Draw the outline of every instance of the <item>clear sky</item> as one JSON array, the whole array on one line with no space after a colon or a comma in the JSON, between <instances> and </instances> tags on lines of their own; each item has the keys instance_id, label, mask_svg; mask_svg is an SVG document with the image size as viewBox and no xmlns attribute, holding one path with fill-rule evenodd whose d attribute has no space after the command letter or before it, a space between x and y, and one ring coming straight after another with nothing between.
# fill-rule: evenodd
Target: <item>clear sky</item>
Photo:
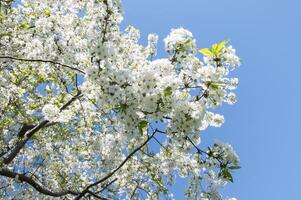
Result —
<instances>
[{"instance_id":1,"label":"clear sky","mask_svg":"<svg viewBox=\"0 0 301 200\"><path fill-rule=\"evenodd\" d=\"M212 143L215 138L232 144L240 156L242 168L234 174L235 183L228 185L225 189L227 194L235 196L241 200L300 200L301 157L300 144L301 138L300 123L300 84L301 66L300 62L301 46L300 38L301 34L301 0L296 0L123 0L125 15L124 26L130 24L141 30L142 42L145 42L148 33L153 32L158 33L161 39L159 57L164 57L162 40L168 33L171 28L181 26L188 29L194 34L199 47L205 47L225 39L229 39L242 59L243 65L232 73L241 80L237 91L238 103L233 106L226 105L219 111L225 115L226 122L222 128L212 128L202 133L203 148ZM177 199L183 199L183 182L178 180L173 190L176 195Z\"/></svg>"}]
</instances>

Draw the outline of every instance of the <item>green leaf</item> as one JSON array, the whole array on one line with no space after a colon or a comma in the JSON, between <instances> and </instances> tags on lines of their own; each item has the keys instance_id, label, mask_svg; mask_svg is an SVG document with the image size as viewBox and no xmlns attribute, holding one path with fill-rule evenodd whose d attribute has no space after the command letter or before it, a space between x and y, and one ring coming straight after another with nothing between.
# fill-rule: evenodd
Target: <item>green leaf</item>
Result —
<instances>
[{"instance_id":1,"label":"green leaf","mask_svg":"<svg viewBox=\"0 0 301 200\"><path fill-rule=\"evenodd\" d=\"M229 169L234 170L242 168L239 166L230 166Z\"/></svg>"},{"instance_id":2,"label":"green leaf","mask_svg":"<svg viewBox=\"0 0 301 200\"><path fill-rule=\"evenodd\" d=\"M227 40L225 40L219 43L215 44L212 45L212 52L217 55L219 56L220 55L222 50L225 46L227 44L228 44L229 41Z\"/></svg>"},{"instance_id":3,"label":"green leaf","mask_svg":"<svg viewBox=\"0 0 301 200\"><path fill-rule=\"evenodd\" d=\"M229 43L229 40L225 40L219 43L213 44L211 48L211 53L218 57L221 56L222 51L225 46L225 45Z\"/></svg>"},{"instance_id":4,"label":"green leaf","mask_svg":"<svg viewBox=\"0 0 301 200\"><path fill-rule=\"evenodd\" d=\"M120 104L120 105L119 109L124 112L128 107L128 105L126 104Z\"/></svg>"},{"instance_id":5,"label":"green leaf","mask_svg":"<svg viewBox=\"0 0 301 200\"><path fill-rule=\"evenodd\" d=\"M29 27L29 26L28 22L24 21L23 20L20 24L21 28L24 28L25 29Z\"/></svg>"},{"instance_id":6,"label":"green leaf","mask_svg":"<svg viewBox=\"0 0 301 200\"><path fill-rule=\"evenodd\" d=\"M5 37L3 36L8 36L8 37L12 36L12 32L3 32L5 33L0 33L0 38Z\"/></svg>"},{"instance_id":7,"label":"green leaf","mask_svg":"<svg viewBox=\"0 0 301 200\"><path fill-rule=\"evenodd\" d=\"M140 134L142 135L143 133L143 129L147 127L148 126L148 122L144 120L142 121L140 121L138 125L138 129Z\"/></svg>"},{"instance_id":8,"label":"green leaf","mask_svg":"<svg viewBox=\"0 0 301 200\"><path fill-rule=\"evenodd\" d=\"M200 49L199 52L206 56L209 56L213 54L211 50L208 48L202 48L204 49Z\"/></svg>"},{"instance_id":9,"label":"green leaf","mask_svg":"<svg viewBox=\"0 0 301 200\"><path fill-rule=\"evenodd\" d=\"M10 118L5 118L4 120L0 121L0 127L4 127L10 124L13 120Z\"/></svg>"},{"instance_id":10,"label":"green leaf","mask_svg":"<svg viewBox=\"0 0 301 200\"><path fill-rule=\"evenodd\" d=\"M219 176L224 178L224 179L228 180L233 183L234 182L233 179L232 175L228 170L227 168L223 169L219 174Z\"/></svg>"},{"instance_id":11,"label":"green leaf","mask_svg":"<svg viewBox=\"0 0 301 200\"><path fill-rule=\"evenodd\" d=\"M216 83L212 82L210 85L211 88L216 92L218 92L219 88L219 85Z\"/></svg>"},{"instance_id":12,"label":"green leaf","mask_svg":"<svg viewBox=\"0 0 301 200\"><path fill-rule=\"evenodd\" d=\"M48 17L49 17L51 13L51 10L50 9L46 9L42 12Z\"/></svg>"},{"instance_id":13,"label":"green leaf","mask_svg":"<svg viewBox=\"0 0 301 200\"><path fill-rule=\"evenodd\" d=\"M190 47L194 46L193 45L193 41L191 40L187 40L189 41L184 42L184 45Z\"/></svg>"},{"instance_id":14,"label":"green leaf","mask_svg":"<svg viewBox=\"0 0 301 200\"><path fill-rule=\"evenodd\" d=\"M218 48L218 44L213 44L212 47L212 52L215 53L216 53Z\"/></svg>"},{"instance_id":15,"label":"green leaf","mask_svg":"<svg viewBox=\"0 0 301 200\"><path fill-rule=\"evenodd\" d=\"M218 44L219 48L221 48L225 47L225 44L226 46L229 42L229 40L225 40L223 41Z\"/></svg>"},{"instance_id":16,"label":"green leaf","mask_svg":"<svg viewBox=\"0 0 301 200\"><path fill-rule=\"evenodd\" d=\"M220 53L223 48L224 48L226 44L228 44L229 41L227 40L225 40L217 44L217 52Z\"/></svg>"},{"instance_id":17,"label":"green leaf","mask_svg":"<svg viewBox=\"0 0 301 200\"><path fill-rule=\"evenodd\" d=\"M166 96L167 97L172 95L172 88L171 87L167 87L164 91L164 96Z\"/></svg>"},{"instance_id":18,"label":"green leaf","mask_svg":"<svg viewBox=\"0 0 301 200\"><path fill-rule=\"evenodd\" d=\"M128 148L131 152L134 148L134 144L133 143L130 143L128 144Z\"/></svg>"}]
</instances>

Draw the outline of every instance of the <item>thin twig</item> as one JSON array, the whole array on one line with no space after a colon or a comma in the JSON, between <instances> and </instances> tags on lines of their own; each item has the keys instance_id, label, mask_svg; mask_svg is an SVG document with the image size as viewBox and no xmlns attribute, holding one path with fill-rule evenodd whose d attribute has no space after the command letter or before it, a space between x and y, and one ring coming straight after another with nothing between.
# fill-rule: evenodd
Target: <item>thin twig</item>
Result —
<instances>
[{"instance_id":1,"label":"thin twig","mask_svg":"<svg viewBox=\"0 0 301 200\"><path fill-rule=\"evenodd\" d=\"M90 188L99 184L105 181L115 174L133 155L149 142L154 136L157 131L157 130L153 132L151 136L147 137L149 138L139 146L127 156L119 166L103 178L98 181L91 184L84 189L75 199L75 200L79 200L80 199L86 194L87 194Z\"/></svg>"},{"instance_id":2,"label":"thin twig","mask_svg":"<svg viewBox=\"0 0 301 200\"><path fill-rule=\"evenodd\" d=\"M4 55L0 55L0 59L8 59L21 61L28 62L35 62L50 63L55 65L59 65L70 69L73 70L74 70L83 74L85 74L85 72L77 68L70 66L66 64L60 63L55 61L49 60L39 59L35 59L19 58L17 57Z\"/></svg>"}]
</instances>

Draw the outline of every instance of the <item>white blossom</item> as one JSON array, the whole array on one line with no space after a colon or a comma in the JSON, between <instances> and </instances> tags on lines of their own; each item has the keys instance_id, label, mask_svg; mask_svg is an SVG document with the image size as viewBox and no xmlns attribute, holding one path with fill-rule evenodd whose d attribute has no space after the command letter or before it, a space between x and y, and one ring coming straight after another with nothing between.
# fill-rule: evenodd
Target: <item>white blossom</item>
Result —
<instances>
[{"instance_id":1,"label":"white blossom","mask_svg":"<svg viewBox=\"0 0 301 200\"><path fill-rule=\"evenodd\" d=\"M166 51L173 52L171 51L175 51L175 49L177 46L177 44L183 44L187 42L194 42L193 35L191 32L183 28L178 28L176 29L172 29L170 34L164 39L165 47Z\"/></svg>"},{"instance_id":2,"label":"white blossom","mask_svg":"<svg viewBox=\"0 0 301 200\"><path fill-rule=\"evenodd\" d=\"M151 55L155 56L157 53L157 49L158 35L153 33L151 34L149 34L148 37L148 47L150 52L150 56Z\"/></svg>"},{"instance_id":3,"label":"white blossom","mask_svg":"<svg viewBox=\"0 0 301 200\"><path fill-rule=\"evenodd\" d=\"M223 54L225 61L225 65L232 66L232 67L236 67L240 65L240 60L238 56L236 54L236 50L231 46L229 46L224 49L224 54Z\"/></svg>"},{"instance_id":4,"label":"white blossom","mask_svg":"<svg viewBox=\"0 0 301 200\"><path fill-rule=\"evenodd\" d=\"M45 117L45 119L49 120L50 121L56 121L57 119L58 113L59 115L60 110L56 105L52 104L47 104L43 107L42 112Z\"/></svg>"},{"instance_id":5,"label":"white blossom","mask_svg":"<svg viewBox=\"0 0 301 200\"><path fill-rule=\"evenodd\" d=\"M231 105L235 104L237 100L236 97L235 93L231 92L228 94L227 95L226 102Z\"/></svg>"}]
</instances>

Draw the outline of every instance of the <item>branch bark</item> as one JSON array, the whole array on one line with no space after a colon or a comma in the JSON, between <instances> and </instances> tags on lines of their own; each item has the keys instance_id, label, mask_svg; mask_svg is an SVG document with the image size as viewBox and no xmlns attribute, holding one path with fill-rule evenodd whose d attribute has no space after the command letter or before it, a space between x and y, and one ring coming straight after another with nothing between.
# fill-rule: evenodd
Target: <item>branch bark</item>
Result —
<instances>
[{"instance_id":1,"label":"branch bark","mask_svg":"<svg viewBox=\"0 0 301 200\"><path fill-rule=\"evenodd\" d=\"M29 62L35 62L50 63L55 65L59 65L70 69L81 73L84 74L85 74L85 72L79 69L66 64L64 64L54 61L50 60L36 59L30 59L14 57L15 56L0 55L0 59L8 59L20 61Z\"/></svg>"},{"instance_id":2,"label":"branch bark","mask_svg":"<svg viewBox=\"0 0 301 200\"><path fill-rule=\"evenodd\" d=\"M30 185L34 188L39 192L49 196L57 197L61 197L70 194L74 196L79 194L78 193L78 192L68 190L66 191L54 192L38 183L31 178L23 174L16 173L7 169L1 169L0 171L0 175L3 176L10 178L16 178L18 175L18 179L22 182L28 183Z\"/></svg>"},{"instance_id":3,"label":"branch bark","mask_svg":"<svg viewBox=\"0 0 301 200\"><path fill-rule=\"evenodd\" d=\"M17 156L20 151L25 145L32 136L37 132L49 124L50 124L50 121L46 120L44 120L41 122L32 129L30 131L26 132L24 136L16 145L10 152L8 155L3 157L3 162L4 164L8 164L12 162L15 157ZM68 107L70 105L78 98L83 95L79 91L76 95L70 99L67 103L60 108L60 111L62 111ZM21 130L22 132L22 129Z\"/></svg>"},{"instance_id":4,"label":"branch bark","mask_svg":"<svg viewBox=\"0 0 301 200\"><path fill-rule=\"evenodd\" d=\"M26 133L24 138L19 141L16 145L10 152L7 156L4 156L3 161L4 164L8 164L12 162L12 161L17 155L20 151L25 145L30 138L37 132L45 126L45 125L50 122L47 120L45 120L41 122L36 126L28 132Z\"/></svg>"}]
</instances>

